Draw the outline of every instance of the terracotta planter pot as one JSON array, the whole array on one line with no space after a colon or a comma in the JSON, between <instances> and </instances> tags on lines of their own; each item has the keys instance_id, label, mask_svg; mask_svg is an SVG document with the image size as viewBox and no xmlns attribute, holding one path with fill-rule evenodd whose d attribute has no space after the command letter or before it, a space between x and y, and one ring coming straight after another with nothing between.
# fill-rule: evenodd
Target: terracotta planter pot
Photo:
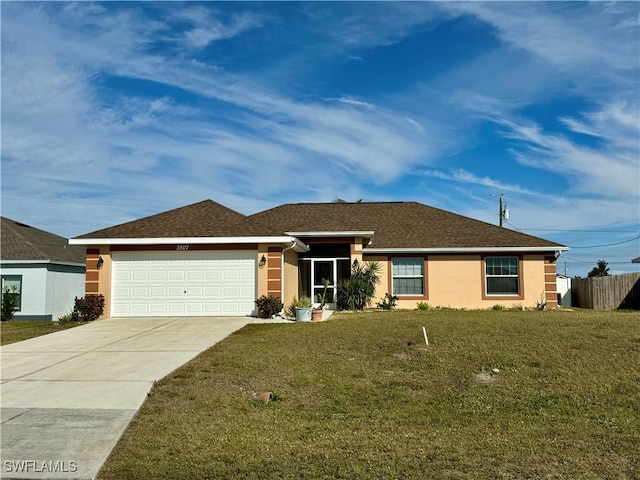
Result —
<instances>
[{"instance_id":1,"label":"terracotta planter pot","mask_svg":"<svg viewBox=\"0 0 640 480\"><path fill-rule=\"evenodd\" d=\"M312 322L318 322L322 321L322 316L323 312L322 310L314 309L311 313L311 318Z\"/></svg>"}]
</instances>

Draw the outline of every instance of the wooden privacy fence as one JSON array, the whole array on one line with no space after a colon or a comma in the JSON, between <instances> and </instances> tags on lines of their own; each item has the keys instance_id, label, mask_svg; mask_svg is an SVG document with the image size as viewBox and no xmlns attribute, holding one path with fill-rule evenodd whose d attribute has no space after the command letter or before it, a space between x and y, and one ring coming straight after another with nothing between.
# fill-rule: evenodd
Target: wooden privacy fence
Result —
<instances>
[{"instance_id":1,"label":"wooden privacy fence","mask_svg":"<svg viewBox=\"0 0 640 480\"><path fill-rule=\"evenodd\" d=\"M572 279L571 286L572 306L582 308L586 308L599 310L626 309L640 309L640 272L610 276L576 279Z\"/></svg>"}]
</instances>

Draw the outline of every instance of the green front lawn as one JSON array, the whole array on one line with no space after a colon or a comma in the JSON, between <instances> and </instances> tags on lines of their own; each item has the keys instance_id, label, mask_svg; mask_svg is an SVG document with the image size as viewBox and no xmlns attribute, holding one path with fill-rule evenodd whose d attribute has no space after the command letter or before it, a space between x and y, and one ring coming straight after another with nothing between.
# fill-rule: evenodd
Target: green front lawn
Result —
<instances>
[{"instance_id":1,"label":"green front lawn","mask_svg":"<svg viewBox=\"0 0 640 480\"><path fill-rule=\"evenodd\" d=\"M326 323L248 325L157 384L102 469L100 479L179 478L263 479L478 478L638 478L640 471L640 312L398 311L335 315ZM252 393L266 390L274 392L276 401L265 404L253 399ZM421 326L426 326L430 344L426 349Z\"/></svg>"},{"instance_id":2,"label":"green front lawn","mask_svg":"<svg viewBox=\"0 0 640 480\"><path fill-rule=\"evenodd\" d=\"M52 333L84 324L77 322L56 323L48 321L10 320L0 323L0 345L10 344L31 338Z\"/></svg>"}]
</instances>

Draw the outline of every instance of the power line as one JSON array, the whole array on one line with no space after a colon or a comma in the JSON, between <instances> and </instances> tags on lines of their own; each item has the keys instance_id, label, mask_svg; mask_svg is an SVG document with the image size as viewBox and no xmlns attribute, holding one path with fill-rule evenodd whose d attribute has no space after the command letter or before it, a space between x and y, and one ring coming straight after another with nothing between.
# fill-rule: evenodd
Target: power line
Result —
<instances>
[{"instance_id":1,"label":"power line","mask_svg":"<svg viewBox=\"0 0 640 480\"><path fill-rule=\"evenodd\" d=\"M588 248L593 248L606 247L619 245L631 242L640 239L640 235L637 236L631 239L620 242L608 244L599 245L585 246L579 246L569 247L573 249Z\"/></svg>"},{"instance_id":2,"label":"power line","mask_svg":"<svg viewBox=\"0 0 640 480\"><path fill-rule=\"evenodd\" d=\"M524 227L517 230L524 231L522 230L531 231L539 231L562 232L572 232L595 233L637 233L637 230L630 230L632 231L624 230L597 230L575 229L558 229L544 228L546 229L538 228L528 228ZM512 226L517 229L516 227L510 224Z\"/></svg>"}]
</instances>

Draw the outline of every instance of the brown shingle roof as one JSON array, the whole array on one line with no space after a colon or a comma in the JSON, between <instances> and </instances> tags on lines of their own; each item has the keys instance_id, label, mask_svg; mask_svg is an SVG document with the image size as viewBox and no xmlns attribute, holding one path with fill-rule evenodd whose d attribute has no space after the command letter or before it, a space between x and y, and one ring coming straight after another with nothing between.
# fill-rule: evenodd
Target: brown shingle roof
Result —
<instances>
[{"instance_id":1,"label":"brown shingle roof","mask_svg":"<svg viewBox=\"0 0 640 480\"><path fill-rule=\"evenodd\" d=\"M4 261L44 261L85 264L85 248L81 246L69 246L66 238L32 227L5 217L1 217L0 258Z\"/></svg>"},{"instance_id":2,"label":"brown shingle roof","mask_svg":"<svg viewBox=\"0 0 640 480\"><path fill-rule=\"evenodd\" d=\"M197 203L129 222L103 229L77 237L79 239L122 238L155 238L188 237L229 237L282 235L283 233L264 226L240 213L223 206L211 200L206 200Z\"/></svg>"},{"instance_id":3,"label":"brown shingle roof","mask_svg":"<svg viewBox=\"0 0 640 480\"><path fill-rule=\"evenodd\" d=\"M364 202L362 203L328 203L324 204L312 203L286 204L248 217L277 229L290 232L374 231L373 241L369 244L369 248L457 248L492 247L548 247L552 250L563 245L428 206L415 202Z\"/></svg>"}]
</instances>

